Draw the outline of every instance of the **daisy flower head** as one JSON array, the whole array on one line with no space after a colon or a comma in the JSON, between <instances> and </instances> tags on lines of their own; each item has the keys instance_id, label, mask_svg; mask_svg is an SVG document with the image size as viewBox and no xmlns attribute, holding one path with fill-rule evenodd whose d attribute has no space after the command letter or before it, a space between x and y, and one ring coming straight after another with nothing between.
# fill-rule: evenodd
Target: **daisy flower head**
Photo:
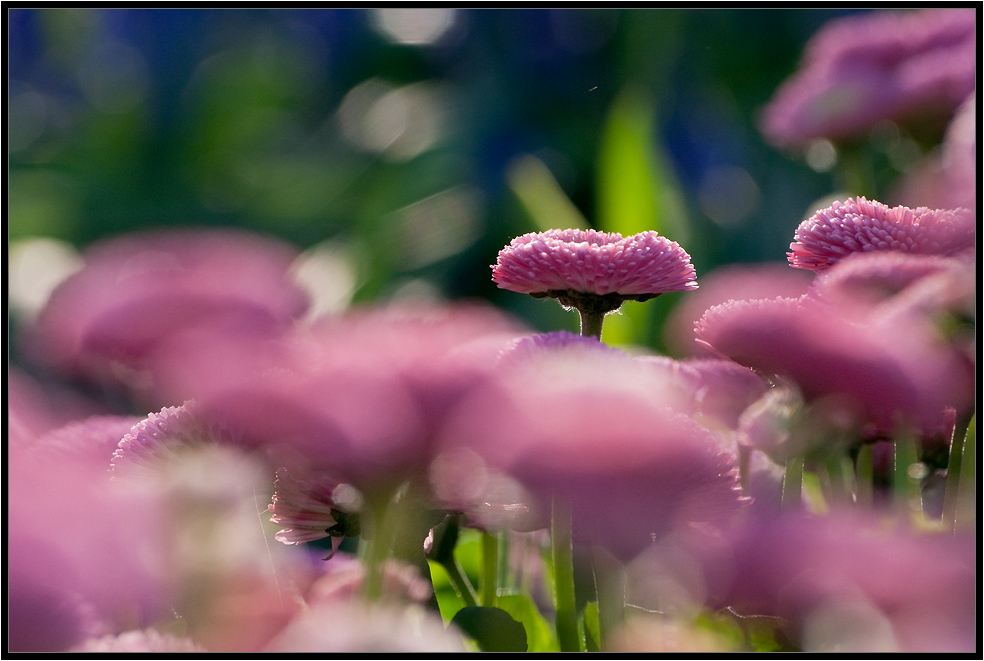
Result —
<instances>
[{"instance_id":1,"label":"daisy flower head","mask_svg":"<svg viewBox=\"0 0 984 661\"><path fill-rule=\"evenodd\" d=\"M846 140L860 136L882 121L904 122L935 121L950 116L975 87L977 51L975 35L975 13L969 8L931 8L918 11L882 11L831 21L812 37L806 48L799 70L782 84L762 113L761 130L772 143L782 147L803 148L816 139Z\"/></svg>"},{"instance_id":2,"label":"daisy flower head","mask_svg":"<svg viewBox=\"0 0 984 661\"><path fill-rule=\"evenodd\" d=\"M975 230L972 214L966 209L931 209L924 207L911 208L903 206L890 207L882 203L860 197L835 202L829 207L819 210L797 228L787 256L792 267L820 272L829 268L847 256L857 252L893 251L920 254L951 255L974 246Z\"/></svg>"},{"instance_id":3,"label":"daisy flower head","mask_svg":"<svg viewBox=\"0 0 984 661\"><path fill-rule=\"evenodd\" d=\"M576 229L554 230L525 234L515 238L499 252L492 279L501 288L539 298L546 297L556 298L565 307L578 309L584 322L585 315L601 316L618 309L625 300L645 301L666 292L689 291L697 288L696 275L688 253L676 243L651 230L626 237L618 233ZM582 329L582 334L600 335L600 322L596 328Z\"/></svg>"}]
</instances>

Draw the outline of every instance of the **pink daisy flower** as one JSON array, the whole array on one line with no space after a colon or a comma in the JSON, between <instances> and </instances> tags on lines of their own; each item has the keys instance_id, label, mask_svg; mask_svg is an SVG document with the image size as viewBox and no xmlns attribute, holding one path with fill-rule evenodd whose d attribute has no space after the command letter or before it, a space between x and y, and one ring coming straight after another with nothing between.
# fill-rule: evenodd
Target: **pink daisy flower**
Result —
<instances>
[{"instance_id":1,"label":"pink daisy flower","mask_svg":"<svg viewBox=\"0 0 984 661\"><path fill-rule=\"evenodd\" d=\"M171 336L193 326L206 323L220 326L227 334L264 332L277 333L289 327L308 307L308 295L290 279L289 268L299 252L292 246L271 238L242 231L190 229L133 233L94 244L83 253L85 267L61 283L54 291L28 337L30 348L38 360L75 376L103 383L145 387L146 376L134 380L146 366L146 359Z\"/></svg>"},{"instance_id":2,"label":"pink daisy flower","mask_svg":"<svg viewBox=\"0 0 984 661\"><path fill-rule=\"evenodd\" d=\"M798 387L807 401L825 400L855 417L859 423L873 425L872 433L893 434L901 420L909 423L929 434L942 424L943 413L947 406L962 410L971 394L964 365L921 327L900 327L892 329L891 343L886 341L886 329L876 325L868 326L851 323L826 306L806 297L794 299L734 301L710 308L695 326L697 342L737 362L771 376L789 380Z\"/></svg>"},{"instance_id":3,"label":"pink daisy flower","mask_svg":"<svg viewBox=\"0 0 984 661\"><path fill-rule=\"evenodd\" d=\"M973 537L928 534L898 526L887 526L877 517L835 510L822 518L804 515L747 517L720 536L694 535L685 562L700 565L711 607L729 606L742 615L779 616L783 631L802 647L816 651L828 650L927 653L967 652L974 649L979 622L976 610L977 562Z\"/></svg>"},{"instance_id":4,"label":"pink daisy flower","mask_svg":"<svg viewBox=\"0 0 984 661\"><path fill-rule=\"evenodd\" d=\"M643 301L665 292L688 291L697 288L696 276L688 254L675 242L650 231L624 237L620 234L593 230L567 229L525 234L514 239L499 252L496 264L492 266L493 280L501 288L538 297L556 297L563 305L580 309L591 307L593 312L607 312L618 308L623 300Z\"/></svg>"},{"instance_id":5,"label":"pink daisy flower","mask_svg":"<svg viewBox=\"0 0 984 661\"><path fill-rule=\"evenodd\" d=\"M964 209L944 210L921 207L914 209L902 206L893 207L858 196L817 211L812 217L802 222L797 229L787 257L793 267L821 272L851 254L860 252L893 251L922 254L950 255L973 246L976 237L972 214Z\"/></svg>"},{"instance_id":6,"label":"pink daisy flower","mask_svg":"<svg viewBox=\"0 0 984 661\"><path fill-rule=\"evenodd\" d=\"M655 370L634 361L596 351L576 357L560 354L508 371L466 403L446 430L444 440L447 448L466 445L491 465L513 476L533 495L537 505L546 506L554 496L571 505L575 538L585 543L603 547L627 561L652 544L653 536L661 537L691 522L714 522L732 516L742 504L733 449L719 437L668 406L664 395L669 389Z\"/></svg>"},{"instance_id":7,"label":"pink daisy flower","mask_svg":"<svg viewBox=\"0 0 984 661\"><path fill-rule=\"evenodd\" d=\"M278 541L290 545L299 544L332 537L332 550L327 559L332 557L345 536L358 536L359 529L357 511L359 506L357 502L349 503L351 511L346 511L336 500L335 496L340 486L338 482L323 474L304 475L295 470L283 468L278 470L272 502L268 507L272 522L284 528L274 536Z\"/></svg>"},{"instance_id":8,"label":"pink daisy flower","mask_svg":"<svg viewBox=\"0 0 984 661\"><path fill-rule=\"evenodd\" d=\"M861 135L881 121L945 120L975 88L977 55L975 11L971 8L934 8L911 12L884 11L830 21L808 43L799 71L779 88L763 112L761 126L763 132L774 144L799 148L818 138L847 139Z\"/></svg>"}]
</instances>

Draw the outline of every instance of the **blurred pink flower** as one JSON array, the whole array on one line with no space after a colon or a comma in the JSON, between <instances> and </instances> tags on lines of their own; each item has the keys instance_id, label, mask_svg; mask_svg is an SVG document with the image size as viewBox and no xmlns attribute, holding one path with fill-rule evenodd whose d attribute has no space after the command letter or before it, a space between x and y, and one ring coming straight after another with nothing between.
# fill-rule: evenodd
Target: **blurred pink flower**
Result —
<instances>
[{"instance_id":1,"label":"blurred pink flower","mask_svg":"<svg viewBox=\"0 0 984 661\"><path fill-rule=\"evenodd\" d=\"M977 55L975 11L971 8L932 8L916 11L882 11L831 21L815 34L807 45L799 70L780 87L762 113L760 128L770 141L779 146L801 147L818 138L842 140L862 135L881 121L912 122L923 120L933 123L948 117L975 88Z\"/></svg>"},{"instance_id":2,"label":"blurred pink flower","mask_svg":"<svg viewBox=\"0 0 984 661\"><path fill-rule=\"evenodd\" d=\"M946 180L945 194L947 195L946 206L977 209L977 191L980 180L977 166L980 160L977 145L977 135L978 115L975 92L966 99L957 111L947 130L943 145L942 161L944 176Z\"/></svg>"},{"instance_id":3,"label":"blurred pink flower","mask_svg":"<svg viewBox=\"0 0 984 661\"><path fill-rule=\"evenodd\" d=\"M733 448L685 415L673 412L664 396L670 388L655 370L636 362L608 354L592 352L575 357L561 354L510 370L473 397L447 429L444 441L447 447L466 445L494 466L515 477L544 506L555 496L572 505L575 539L605 547L619 557L628 560L652 543L652 538L692 522L714 522L735 514L741 503Z\"/></svg>"},{"instance_id":4,"label":"blurred pink flower","mask_svg":"<svg viewBox=\"0 0 984 661\"><path fill-rule=\"evenodd\" d=\"M424 477L432 457L433 438L446 415L464 395L495 368L502 347L519 334L517 325L493 309L482 305L430 310L384 309L357 311L292 332L274 340L256 338L231 341L222 335L187 336L180 349L159 371L172 390L194 398L204 417L242 437L243 445L265 451L274 466L325 473L362 491L367 496L379 489L390 489L412 476Z\"/></svg>"},{"instance_id":5,"label":"blurred pink flower","mask_svg":"<svg viewBox=\"0 0 984 661\"><path fill-rule=\"evenodd\" d=\"M159 467L159 463L178 456L190 449L199 448L214 443L234 443L233 435L211 424L200 415L194 402L189 401L180 406L164 408L135 423L121 438L111 457L112 471L116 474L123 474L137 467Z\"/></svg>"},{"instance_id":6,"label":"blurred pink flower","mask_svg":"<svg viewBox=\"0 0 984 661\"><path fill-rule=\"evenodd\" d=\"M805 293L813 278L812 274L799 270L792 270L785 261L767 263L724 265L702 276L700 289L685 297L671 311L664 327L664 339L673 355L709 357L716 355L694 342L693 326L708 308L734 300L800 296Z\"/></svg>"},{"instance_id":7,"label":"blurred pink flower","mask_svg":"<svg viewBox=\"0 0 984 661\"><path fill-rule=\"evenodd\" d=\"M650 230L627 237L617 233L607 233L594 230L567 229L525 234L515 238L499 252L492 279L500 288L533 295L559 298L562 304L575 306L564 299L581 294L618 297L610 309L616 309L622 300L646 300L664 292L687 291L697 288L696 276L688 254L676 243Z\"/></svg>"},{"instance_id":8,"label":"blurred pink flower","mask_svg":"<svg viewBox=\"0 0 984 661\"><path fill-rule=\"evenodd\" d=\"M30 446L30 453L39 458L47 457L61 461L73 461L80 465L90 466L97 472L108 473L117 447L120 442L141 419L133 416L93 416L70 424L47 433Z\"/></svg>"},{"instance_id":9,"label":"blurred pink flower","mask_svg":"<svg viewBox=\"0 0 984 661\"><path fill-rule=\"evenodd\" d=\"M120 631L123 626L146 626L167 614L172 594L166 573L166 543L157 501L148 495L119 489L107 479L97 479L87 462L82 465L70 456L46 455L43 459L12 448L9 457L8 490L7 607L10 629L9 652L63 652L86 638Z\"/></svg>"},{"instance_id":10,"label":"blurred pink flower","mask_svg":"<svg viewBox=\"0 0 984 661\"><path fill-rule=\"evenodd\" d=\"M894 301L907 290L920 282L926 277L946 271L956 263L954 259L931 255L921 255L899 252L876 252L872 253L856 253L849 255L830 268L819 273L810 288L809 296L835 307L838 311L853 317L867 317Z\"/></svg>"},{"instance_id":11,"label":"blurred pink flower","mask_svg":"<svg viewBox=\"0 0 984 661\"><path fill-rule=\"evenodd\" d=\"M554 331L548 333L538 334L520 337L503 349L500 358L504 363L514 363L536 361L542 356L548 356L553 352L565 352L575 354L579 352L592 352L597 351L629 356L623 350L603 343L597 338L593 336L584 336L566 331Z\"/></svg>"},{"instance_id":12,"label":"blurred pink flower","mask_svg":"<svg viewBox=\"0 0 984 661\"><path fill-rule=\"evenodd\" d=\"M288 270L298 251L278 240L241 231L188 229L129 234L94 244L83 253L86 266L59 285L27 335L30 350L38 360L70 374L100 382L141 387L140 370L144 369L144 359L168 336L184 328L206 322L221 325L227 333L273 331L288 327L309 306L306 294L288 277Z\"/></svg>"},{"instance_id":13,"label":"blurred pink flower","mask_svg":"<svg viewBox=\"0 0 984 661\"><path fill-rule=\"evenodd\" d=\"M851 415L857 423L872 425L871 434L893 434L900 423L912 424L925 433L933 433L942 423L944 410L951 406L961 411L973 391L968 387L965 367L920 327L891 328L891 341L887 341L888 330L879 326L852 323L828 307L806 297L794 299L734 301L710 308L695 326L697 341L723 356L768 375L788 379L796 385L807 401L824 400L835 408Z\"/></svg>"},{"instance_id":14,"label":"blurred pink flower","mask_svg":"<svg viewBox=\"0 0 984 661\"><path fill-rule=\"evenodd\" d=\"M778 616L786 634L807 651L849 651L928 653L968 652L974 649L979 621L976 613L977 567L974 538L917 532L902 526L889 526L875 516L835 510L824 517L794 515L745 518L721 536L694 535L687 561L700 564L712 607L729 606L741 615Z\"/></svg>"},{"instance_id":15,"label":"blurred pink flower","mask_svg":"<svg viewBox=\"0 0 984 661\"><path fill-rule=\"evenodd\" d=\"M829 207L818 211L798 226L788 254L789 263L796 268L818 271L823 271L850 254L875 251L895 251L921 254L950 255L974 246L975 228L973 215L967 209L937 210L922 207L911 209L903 206L889 207L879 202L857 197L834 203Z\"/></svg>"},{"instance_id":16,"label":"blurred pink flower","mask_svg":"<svg viewBox=\"0 0 984 661\"><path fill-rule=\"evenodd\" d=\"M686 412L703 425L713 430L734 430L737 426L739 417L743 411L765 393L769 383L749 368L732 361L718 358L684 360L680 361L661 356L640 356L635 359L660 372L668 379L679 383L686 393L686 398L693 404Z\"/></svg>"},{"instance_id":17,"label":"blurred pink flower","mask_svg":"<svg viewBox=\"0 0 984 661\"><path fill-rule=\"evenodd\" d=\"M206 649L190 638L177 636L167 633L161 633L154 629L146 629L126 632L116 635L108 635L98 638L90 638L73 647L69 652L73 653L96 654L195 654L208 653Z\"/></svg>"},{"instance_id":18,"label":"blurred pink flower","mask_svg":"<svg viewBox=\"0 0 984 661\"><path fill-rule=\"evenodd\" d=\"M298 614L289 624L268 646L263 652L277 655L306 653L333 654L431 654L442 653L462 655L467 651L464 637L455 626L446 627L439 614L416 605L402 606L383 603L366 604L357 600L336 601L328 599Z\"/></svg>"}]
</instances>

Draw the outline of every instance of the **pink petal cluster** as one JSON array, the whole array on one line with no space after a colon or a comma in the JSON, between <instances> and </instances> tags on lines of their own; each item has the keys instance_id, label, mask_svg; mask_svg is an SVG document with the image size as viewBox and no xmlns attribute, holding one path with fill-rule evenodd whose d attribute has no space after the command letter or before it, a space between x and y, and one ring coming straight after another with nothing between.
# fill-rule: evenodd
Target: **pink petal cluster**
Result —
<instances>
[{"instance_id":1,"label":"pink petal cluster","mask_svg":"<svg viewBox=\"0 0 984 661\"><path fill-rule=\"evenodd\" d=\"M798 71L781 86L763 112L760 129L772 142L780 146L801 147L818 138L840 140L859 136L883 120L903 122L926 118L932 122L949 117L975 88L977 55L975 11L971 8L932 8L909 12L883 11L831 21L810 40Z\"/></svg>"},{"instance_id":2,"label":"pink petal cluster","mask_svg":"<svg viewBox=\"0 0 984 661\"><path fill-rule=\"evenodd\" d=\"M365 493L392 488L411 476L424 474L432 456L433 437L457 402L494 369L503 346L520 334L517 325L489 307L463 305L448 309L411 311L399 308L360 310L270 339L244 337L235 342L221 335L188 336L179 353L158 369L169 391L193 398L206 418L238 435L244 445L267 453L274 466L325 472L340 481L354 486Z\"/></svg>"},{"instance_id":3,"label":"pink petal cluster","mask_svg":"<svg viewBox=\"0 0 984 661\"><path fill-rule=\"evenodd\" d=\"M708 308L734 300L800 296L806 292L813 278L812 274L792 269L784 262L768 262L755 264L724 265L702 275L700 289L683 298L671 311L664 327L664 339L672 355L709 357L713 355L694 343L693 332L694 325Z\"/></svg>"},{"instance_id":4,"label":"pink petal cluster","mask_svg":"<svg viewBox=\"0 0 984 661\"><path fill-rule=\"evenodd\" d=\"M513 476L543 505L555 497L571 504L575 537L584 543L602 546L623 560L630 560L652 543L653 536L662 537L680 526L696 522L715 522L732 516L741 505L734 451L728 444L684 414L673 411L663 395L670 390L662 377L649 367L619 356L593 352L576 357L560 354L512 370L474 395L445 433L445 443L455 448L464 442L491 465Z\"/></svg>"},{"instance_id":5,"label":"pink petal cluster","mask_svg":"<svg viewBox=\"0 0 984 661\"><path fill-rule=\"evenodd\" d=\"M499 252L496 264L492 266L493 280L500 288L527 294L546 294L553 291L570 291L597 295L652 296L666 292L687 291L697 288L696 276L689 255L676 243L651 230L623 238L621 234L593 230L567 229L525 234L515 238Z\"/></svg>"},{"instance_id":6,"label":"pink petal cluster","mask_svg":"<svg viewBox=\"0 0 984 661\"><path fill-rule=\"evenodd\" d=\"M241 231L189 229L128 234L93 245L83 253L86 266L58 286L31 331L30 347L38 360L76 376L112 384L120 380L120 364L132 370L144 369L145 358L171 336L187 328L204 323L220 325L226 333L279 331L289 326L308 307L308 297L287 275L297 250L276 239Z\"/></svg>"},{"instance_id":7,"label":"pink petal cluster","mask_svg":"<svg viewBox=\"0 0 984 661\"><path fill-rule=\"evenodd\" d=\"M852 253L878 251L895 251L920 254L951 255L973 246L976 232L972 214L964 209L943 210L921 207L914 209L902 206L890 207L879 202L859 197L835 202L830 207L819 210L797 227L788 255L789 263L796 268L818 271L823 271Z\"/></svg>"},{"instance_id":8,"label":"pink petal cluster","mask_svg":"<svg viewBox=\"0 0 984 661\"><path fill-rule=\"evenodd\" d=\"M281 468L277 475L272 502L268 507L272 522L284 528L275 535L277 540L286 544L298 544L313 541L331 536L340 543L342 535L333 535L328 531L338 525L337 517L339 506L334 502L333 493L338 486L338 482L325 475L297 475L295 471Z\"/></svg>"},{"instance_id":9,"label":"pink petal cluster","mask_svg":"<svg viewBox=\"0 0 984 661\"><path fill-rule=\"evenodd\" d=\"M700 566L711 604L728 605L740 614L779 617L786 636L815 651L825 644L842 652L872 650L918 653L968 652L975 648L977 571L973 539L968 536L927 535L903 526L888 526L873 516L835 510L822 517L804 516L750 517L721 535L696 537L687 558ZM871 639L880 632L884 639Z\"/></svg>"},{"instance_id":10,"label":"pink petal cluster","mask_svg":"<svg viewBox=\"0 0 984 661\"><path fill-rule=\"evenodd\" d=\"M893 433L901 422L907 422L926 432L931 432L941 425L944 410L949 407L964 410L972 393L965 367L953 353L942 347L919 326L888 329L882 326L855 324L812 299L802 297L797 299L781 299L734 301L710 308L695 326L697 342L732 360L767 374L788 379L796 385L808 401L826 398L882 433Z\"/></svg>"}]
</instances>

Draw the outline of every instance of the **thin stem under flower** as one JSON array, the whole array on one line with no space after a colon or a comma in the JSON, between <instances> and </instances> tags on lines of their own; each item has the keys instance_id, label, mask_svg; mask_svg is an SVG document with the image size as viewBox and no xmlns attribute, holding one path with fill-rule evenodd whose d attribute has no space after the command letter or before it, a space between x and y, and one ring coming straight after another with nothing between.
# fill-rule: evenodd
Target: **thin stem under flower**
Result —
<instances>
[{"instance_id":1,"label":"thin stem under flower","mask_svg":"<svg viewBox=\"0 0 984 661\"><path fill-rule=\"evenodd\" d=\"M786 462L786 466L782 488L782 509L787 510L797 510L801 507L802 499L804 461L802 457L793 457Z\"/></svg>"},{"instance_id":2,"label":"thin stem under flower","mask_svg":"<svg viewBox=\"0 0 984 661\"><path fill-rule=\"evenodd\" d=\"M973 415L957 419L953 432L950 448L944 494L942 521L945 528L953 530L956 526L958 503L958 497L961 487L961 475L969 426Z\"/></svg>"},{"instance_id":3,"label":"thin stem under flower","mask_svg":"<svg viewBox=\"0 0 984 661\"><path fill-rule=\"evenodd\" d=\"M606 313L602 312L592 312L579 309L580 321L580 335L587 337L592 336L600 340L604 319Z\"/></svg>"},{"instance_id":4,"label":"thin stem under flower","mask_svg":"<svg viewBox=\"0 0 984 661\"><path fill-rule=\"evenodd\" d=\"M554 593L556 613L556 629L562 653L585 651L578 629L574 584L572 518L570 506L555 497L552 505L551 528L552 557L554 568Z\"/></svg>"},{"instance_id":5,"label":"thin stem under flower","mask_svg":"<svg viewBox=\"0 0 984 661\"><path fill-rule=\"evenodd\" d=\"M482 604L487 607L495 607L497 598L498 576L498 540L496 536L487 532L482 532L483 567L482 586Z\"/></svg>"}]
</instances>

